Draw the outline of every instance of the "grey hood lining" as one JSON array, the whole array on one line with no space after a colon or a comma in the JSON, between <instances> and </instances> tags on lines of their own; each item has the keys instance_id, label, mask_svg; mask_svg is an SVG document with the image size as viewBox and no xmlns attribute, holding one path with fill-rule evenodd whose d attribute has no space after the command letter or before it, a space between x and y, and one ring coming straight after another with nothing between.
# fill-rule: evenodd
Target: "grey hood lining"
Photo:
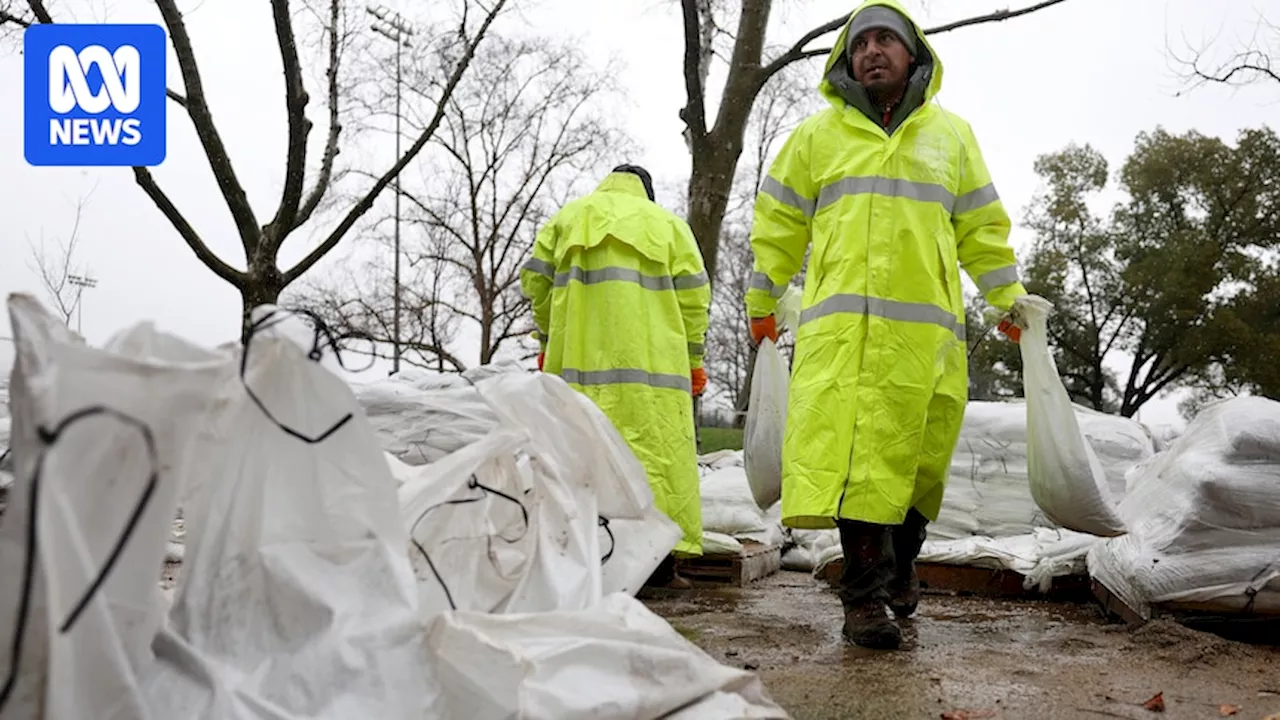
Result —
<instances>
[{"instance_id":1,"label":"grey hood lining","mask_svg":"<svg viewBox=\"0 0 1280 720\"><path fill-rule=\"evenodd\" d=\"M917 35L918 53L910 71L908 82L901 101L892 113L886 132L891 135L913 111L923 105L929 84L932 80L935 63L934 58L928 47ZM844 49L825 77L838 96L850 106L859 110L877 125L882 126L882 114L877 110L865 89L853 78L848 51Z\"/></svg>"}]
</instances>

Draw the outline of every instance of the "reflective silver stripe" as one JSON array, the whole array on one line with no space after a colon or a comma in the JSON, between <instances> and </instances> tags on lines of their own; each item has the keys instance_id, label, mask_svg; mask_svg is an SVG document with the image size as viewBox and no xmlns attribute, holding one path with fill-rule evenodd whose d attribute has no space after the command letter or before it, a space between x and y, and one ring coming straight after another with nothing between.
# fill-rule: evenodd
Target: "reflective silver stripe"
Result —
<instances>
[{"instance_id":1,"label":"reflective silver stripe","mask_svg":"<svg viewBox=\"0 0 1280 720\"><path fill-rule=\"evenodd\" d=\"M707 274L704 271L699 273L690 275L680 275L674 276L673 281L675 289L682 290L695 289L707 285L709 281Z\"/></svg>"},{"instance_id":2,"label":"reflective silver stripe","mask_svg":"<svg viewBox=\"0 0 1280 720\"><path fill-rule=\"evenodd\" d=\"M692 356L702 356L704 353L704 345L699 343L690 343L688 346L688 353Z\"/></svg>"},{"instance_id":3,"label":"reflective silver stripe","mask_svg":"<svg viewBox=\"0 0 1280 720\"><path fill-rule=\"evenodd\" d=\"M639 384L658 388L680 390L691 393L691 380L688 376L652 373L639 369L620 369L587 371L565 368L558 373L564 381L584 386L595 386L619 384Z\"/></svg>"},{"instance_id":4,"label":"reflective silver stripe","mask_svg":"<svg viewBox=\"0 0 1280 720\"><path fill-rule=\"evenodd\" d=\"M786 286L775 285L766 273L754 272L751 277L750 288L762 290L768 292L773 298L780 298L785 292Z\"/></svg>"},{"instance_id":5,"label":"reflective silver stripe","mask_svg":"<svg viewBox=\"0 0 1280 720\"><path fill-rule=\"evenodd\" d=\"M1017 282L1020 280L1019 272L1016 265L1012 265L990 271L982 274L976 279L976 283L981 291L985 293L991 290L1001 286Z\"/></svg>"},{"instance_id":6,"label":"reflective silver stripe","mask_svg":"<svg viewBox=\"0 0 1280 720\"><path fill-rule=\"evenodd\" d=\"M984 207L999 200L998 194L993 184L988 184L977 189L961 195L955 202L952 214L958 215Z\"/></svg>"},{"instance_id":7,"label":"reflective silver stripe","mask_svg":"<svg viewBox=\"0 0 1280 720\"><path fill-rule=\"evenodd\" d=\"M760 185L760 192L770 196L779 202L800 211L807 217L812 217L815 212L815 201L802 196L794 190L784 185L770 176L766 176Z\"/></svg>"},{"instance_id":8,"label":"reflective silver stripe","mask_svg":"<svg viewBox=\"0 0 1280 720\"><path fill-rule=\"evenodd\" d=\"M675 290L676 284L671 276L655 276L645 275L634 269L615 267L609 267L592 270L587 270L573 265L567 272L560 272L555 275L554 286L559 287L564 287L574 280L589 285L612 281L629 282L650 290Z\"/></svg>"},{"instance_id":9,"label":"reflective silver stripe","mask_svg":"<svg viewBox=\"0 0 1280 720\"><path fill-rule=\"evenodd\" d=\"M843 197L864 194L873 194L890 197L900 197L925 202L935 202L941 204L950 213L955 201L955 195L941 185L880 176L864 176L860 177L847 177L826 186L820 190L816 207L819 211L833 204Z\"/></svg>"},{"instance_id":10,"label":"reflective silver stripe","mask_svg":"<svg viewBox=\"0 0 1280 720\"><path fill-rule=\"evenodd\" d=\"M555 269L552 264L543 260L531 256L524 265L523 269L529 271L548 277L554 277L555 273Z\"/></svg>"},{"instance_id":11,"label":"reflective silver stripe","mask_svg":"<svg viewBox=\"0 0 1280 720\"><path fill-rule=\"evenodd\" d=\"M876 316L892 320L936 325L951 331L961 340L965 339L965 327L953 314L942 308L931 304L906 302L871 297L855 294L838 294L830 297L809 308L804 309L801 315L801 325L831 314L848 313Z\"/></svg>"}]
</instances>

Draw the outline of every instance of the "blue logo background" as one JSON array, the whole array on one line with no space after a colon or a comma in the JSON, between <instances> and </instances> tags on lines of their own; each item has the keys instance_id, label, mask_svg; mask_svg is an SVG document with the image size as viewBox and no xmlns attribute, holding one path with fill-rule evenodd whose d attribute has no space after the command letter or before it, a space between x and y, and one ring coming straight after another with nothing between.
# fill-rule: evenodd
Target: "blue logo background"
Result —
<instances>
[{"instance_id":1,"label":"blue logo background","mask_svg":"<svg viewBox=\"0 0 1280 720\"><path fill-rule=\"evenodd\" d=\"M26 28L24 35L24 154L29 164L36 166L152 166L160 164L166 157L166 80L167 38L164 28L158 25L91 25L37 24ZM68 112L57 113L50 103L50 52L62 44L79 54L87 46L99 45L113 55L121 45L135 46L139 55L140 102L134 111L122 113L110 103L103 112L88 113L78 104ZM102 73L111 69L91 65L84 73L90 94L106 92ZM133 134L119 131L125 120L141 139L132 146L121 140ZM65 76L61 79L64 86L70 85ZM113 136L118 140L114 144L106 140ZM67 143L68 136L80 142ZM63 132L55 134L53 124Z\"/></svg>"}]
</instances>

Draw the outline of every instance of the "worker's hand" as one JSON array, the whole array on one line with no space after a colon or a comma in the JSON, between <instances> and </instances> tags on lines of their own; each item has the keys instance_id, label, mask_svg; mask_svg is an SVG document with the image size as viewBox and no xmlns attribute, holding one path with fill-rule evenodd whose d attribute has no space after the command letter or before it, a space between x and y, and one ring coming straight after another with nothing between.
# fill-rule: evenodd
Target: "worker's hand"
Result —
<instances>
[{"instance_id":1,"label":"worker's hand","mask_svg":"<svg viewBox=\"0 0 1280 720\"><path fill-rule=\"evenodd\" d=\"M692 395L695 397L701 396L705 389L707 382L707 375L704 368L693 368L691 371L691 379Z\"/></svg>"},{"instance_id":2,"label":"worker's hand","mask_svg":"<svg viewBox=\"0 0 1280 720\"><path fill-rule=\"evenodd\" d=\"M776 343L779 336L776 324L776 318L771 315L763 318L752 318L750 321L750 327L753 343L757 345L761 344L766 337Z\"/></svg>"},{"instance_id":3,"label":"worker's hand","mask_svg":"<svg viewBox=\"0 0 1280 720\"><path fill-rule=\"evenodd\" d=\"M1028 327L1024 310L1029 306L1034 306L1044 313L1052 312L1054 306L1047 300L1035 295L1027 295L1020 296L1014 300L1011 310L1000 320L997 329L1013 342L1019 343L1021 338L1021 332Z\"/></svg>"},{"instance_id":4,"label":"worker's hand","mask_svg":"<svg viewBox=\"0 0 1280 720\"><path fill-rule=\"evenodd\" d=\"M545 358L545 353L540 353L537 357L537 366L539 371L543 371Z\"/></svg>"},{"instance_id":5,"label":"worker's hand","mask_svg":"<svg viewBox=\"0 0 1280 720\"><path fill-rule=\"evenodd\" d=\"M1006 316L997 324L997 329L1010 340L1016 344L1020 342L1022 328L1018 326L1010 316Z\"/></svg>"}]
</instances>

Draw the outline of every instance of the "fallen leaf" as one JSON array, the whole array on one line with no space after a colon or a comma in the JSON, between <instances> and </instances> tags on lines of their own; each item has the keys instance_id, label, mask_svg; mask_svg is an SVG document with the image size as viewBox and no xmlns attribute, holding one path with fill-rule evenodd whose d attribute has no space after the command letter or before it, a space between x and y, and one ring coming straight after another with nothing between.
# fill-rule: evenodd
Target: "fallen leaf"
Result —
<instances>
[{"instance_id":1,"label":"fallen leaf","mask_svg":"<svg viewBox=\"0 0 1280 720\"><path fill-rule=\"evenodd\" d=\"M1167 709L1163 697L1163 693L1159 692L1143 704L1143 708L1152 712L1163 712Z\"/></svg>"},{"instance_id":2,"label":"fallen leaf","mask_svg":"<svg viewBox=\"0 0 1280 720\"><path fill-rule=\"evenodd\" d=\"M1238 706L1227 704L1221 704L1218 709L1220 716L1225 717L1229 717L1238 714L1241 708Z\"/></svg>"},{"instance_id":3,"label":"fallen leaf","mask_svg":"<svg viewBox=\"0 0 1280 720\"><path fill-rule=\"evenodd\" d=\"M963 709L945 712L941 714L941 720L979 720L996 717L999 714L994 710L990 709L972 710L961 710Z\"/></svg>"}]
</instances>

